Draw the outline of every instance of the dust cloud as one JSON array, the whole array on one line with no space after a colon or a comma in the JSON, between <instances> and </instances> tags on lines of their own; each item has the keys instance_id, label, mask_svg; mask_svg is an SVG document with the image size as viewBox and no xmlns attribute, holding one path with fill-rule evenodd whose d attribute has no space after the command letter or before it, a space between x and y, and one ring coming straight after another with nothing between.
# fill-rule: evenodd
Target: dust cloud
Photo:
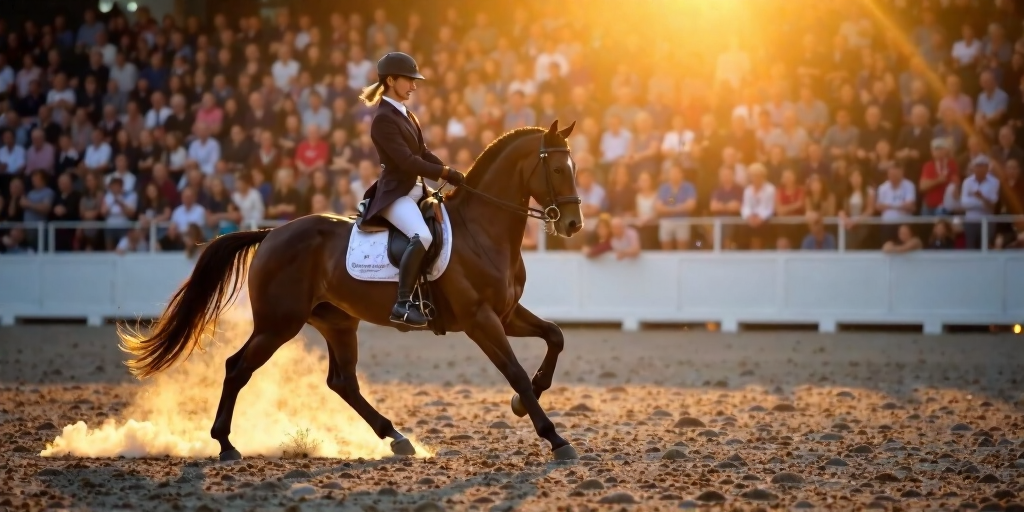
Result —
<instances>
[{"instance_id":1,"label":"dust cloud","mask_svg":"<svg viewBox=\"0 0 1024 512\"><path fill-rule=\"evenodd\" d=\"M181 362L165 372L143 381L121 418L109 419L99 426L90 426L81 421L66 427L39 455L46 457L69 455L84 457L144 457L171 456L197 458L217 456L220 445L209 436L221 392L225 360L242 345L251 333L251 313L244 295L220 320L214 342L202 353L197 351L186 361ZM279 457L297 448L292 439L306 432L315 445L306 450L310 457L355 458L379 458L391 455L389 440L380 440L366 423L336 394L325 385L328 366L327 351L311 348L301 334L280 349L263 368L257 371L239 395L233 418L231 441L247 456ZM419 456L431 455L430 451L413 440Z\"/></svg>"}]
</instances>

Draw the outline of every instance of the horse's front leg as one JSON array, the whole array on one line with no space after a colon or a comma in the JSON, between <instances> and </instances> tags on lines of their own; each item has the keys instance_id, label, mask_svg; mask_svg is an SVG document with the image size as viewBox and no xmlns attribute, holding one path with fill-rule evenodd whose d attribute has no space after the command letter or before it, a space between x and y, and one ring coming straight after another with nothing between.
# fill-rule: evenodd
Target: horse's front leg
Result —
<instances>
[{"instance_id":1,"label":"horse's front leg","mask_svg":"<svg viewBox=\"0 0 1024 512\"><path fill-rule=\"evenodd\" d=\"M529 415L539 436L549 441L555 460L578 459L576 451L567 441L557 434L553 423L543 410L533 391L529 376L518 361L509 343L500 320L496 313L488 307L480 307L465 332L473 341L477 343L492 362L505 377L513 389L521 398L521 403Z\"/></svg>"},{"instance_id":2,"label":"horse's front leg","mask_svg":"<svg viewBox=\"0 0 1024 512\"><path fill-rule=\"evenodd\" d=\"M551 387L553 375L557 364L558 357L564 346L564 337L560 328L552 322L541 319L520 304L517 304L516 308L504 327L505 335L512 337L540 337L547 343L547 349L543 360L532 380L532 390L535 397L539 400L542 393ZM520 417L526 416L527 412L522 403L519 394L513 396L511 404L513 412Z\"/></svg>"}]
</instances>

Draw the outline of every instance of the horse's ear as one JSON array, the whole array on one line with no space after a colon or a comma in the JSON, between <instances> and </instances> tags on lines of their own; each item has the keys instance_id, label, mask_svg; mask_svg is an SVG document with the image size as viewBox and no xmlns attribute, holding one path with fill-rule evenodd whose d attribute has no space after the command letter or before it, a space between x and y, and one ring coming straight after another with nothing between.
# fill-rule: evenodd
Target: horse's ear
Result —
<instances>
[{"instance_id":1,"label":"horse's ear","mask_svg":"<svg viewBox=\"0 0 1024 512\"><path fill-rule=\"evenodd\" d=\"M556 118L551 125L548 131L549 135L558 131L558 121Z\"/></svg>"},{"instance_id":2,"label":"horse's ear","mask_svg":"<svg viewBox=\"0 0 1024 512\"><path fill-rule=\"evenodd\" d=\"M572 132L577 121L573 121L569 126L559 131L558 130L558 135L564 139L568 139Z\"/></svg>"}]
</instances>

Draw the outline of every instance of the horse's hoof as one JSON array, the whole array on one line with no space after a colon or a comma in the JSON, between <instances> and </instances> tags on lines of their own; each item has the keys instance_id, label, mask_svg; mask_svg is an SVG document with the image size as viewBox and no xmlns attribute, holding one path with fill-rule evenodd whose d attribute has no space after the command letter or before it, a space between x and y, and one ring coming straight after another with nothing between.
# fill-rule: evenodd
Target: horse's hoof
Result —
<instances>
[{"instance_id":1,"label":"horse's hoof","mask_svg":"<svg viewBox=\"0 0 1024 512\"><path fill-rule=\"evenodd\" d=\"M405 456L412 456L416 454L416 451L411 442L406 438L402 438L402 439L391 441L390 445L393 453L396 455Z\"/></svg>"},{"instance_id":2,"label":"horse's hoof","mask_svg":"<svg viewBox=\"0 0 1024 512\"><path fill-rule=\"evenodd\" d=\"M519 417L523 417L527 415L527 411L520 398L518 394L515 394L511 400L511 408L514 414Z\"/></svg>"},{"instance_id":3,"label":"horse's hoof","mask_svg":"<svg viewBox=\"0 0 1024 512\"><path fill-rule=\"evenodd\" d=\"M571 460L575 460L579 459L577 452L571 444L566 445L552 451L554 460L559 461Z\"/></svg>"},{"instance_id":4,"label":"horse's hoof","mask_svg":"<svg viewBox=\"0 0 1024 512\"><path fill-rule=\"evenodd\" d=\"M232 449L220 453L219 459L221 462L238 461L243 459L240 453L237 449Z\"/></svg>"}]
</instances>

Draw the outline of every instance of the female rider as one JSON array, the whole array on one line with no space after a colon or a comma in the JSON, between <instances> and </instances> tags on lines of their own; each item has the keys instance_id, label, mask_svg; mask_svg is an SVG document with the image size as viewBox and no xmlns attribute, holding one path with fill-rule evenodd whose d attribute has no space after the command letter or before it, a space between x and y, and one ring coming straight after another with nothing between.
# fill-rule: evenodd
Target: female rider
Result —
<instances>
[{"instance_id":1,"label":"female rider","mask_svg":"<svg viewBox=\"0 0 1024 512\"><path fill-rule=\"evenodd\" d=\"M367 105L379 103L371 125L371 138L381 160L381 173L379 179L366 192L363 198L371 200L363 214L363 222L372 222L378 215L388 221L409 238L410 242L404 253L399 268L398 297L390 318L392 322L418 327L426 326L428 320L412 303L412 294L416 281L422 270L423 258L433 240L417 204L428 191L422 179L444 180L455 186L461 185L465 178L462 173L447 166L425 146L423 135L418 120L404 104L416 89L416 80L424 80L414 59L405 53L391 51L377 62L378 82L363 89L360 99Z\"/></svg>"}]
</instances>

